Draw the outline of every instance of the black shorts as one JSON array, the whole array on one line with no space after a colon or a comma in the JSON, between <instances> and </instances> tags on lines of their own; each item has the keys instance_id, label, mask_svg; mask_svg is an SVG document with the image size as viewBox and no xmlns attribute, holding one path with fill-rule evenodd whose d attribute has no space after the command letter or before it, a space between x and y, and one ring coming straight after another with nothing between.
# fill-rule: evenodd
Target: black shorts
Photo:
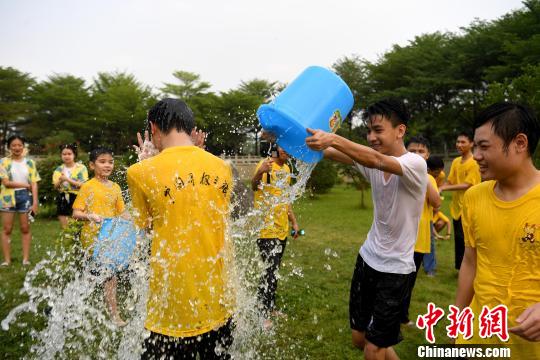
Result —
<instances>
[{"instance_id":1,"label":"black shorts","mask_svg":"<svg viewBox=\"0 0 540 360\"><path fill-rule=\"evenodd\" d=\"M227 359L231 359L229 349L232 344L233 340L232 334L233 328L232 320L230 318L227 323L219 328L197 336L180 338L168 336L159 333L151 332L150 337L145 340L143 347L142 359L197 359L197 353L200 359L218 360Z\"/></svg>"},{"instance_id":2,"label":"black shorts","mask_svg":"<svg viewBox=\"0 0 540 360\"><path fill-rule=\"evenodd\" d=\"M370 267L359 254L357 260L351 284L349 308L350 324L351 329L366 333L365 336L368 341L379 347L387 348L398 343L402 340L400 329L401 312L402 304L408 293L410 274L397 274L380 272Z\"/></svg>"},{"instance_id":3,"label":"black shorts","mask_svg":"<svg viewBox=\"0 0 540 360\"><path fill-rule=\"evenodd\" d=\"M72 193L61 193L57 195L57 216L72 216L73 206L74 203L76 198L76 195Z\"/></svg>"}]
</instances>

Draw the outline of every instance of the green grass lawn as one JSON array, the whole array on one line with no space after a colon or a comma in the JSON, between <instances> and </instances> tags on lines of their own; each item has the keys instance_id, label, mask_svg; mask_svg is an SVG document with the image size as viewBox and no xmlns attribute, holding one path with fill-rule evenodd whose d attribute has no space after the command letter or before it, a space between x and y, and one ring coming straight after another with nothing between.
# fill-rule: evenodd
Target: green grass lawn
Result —
<instances>
[{"instance_id":1,"label":"green grass lawn","mask_svg":"<svg viewBox=\"0 0 540 360\"><path fill-rule=\"evenodd\" d=\"M372 219L371 200L367 198L368 208L360 209L360 192L339 185L329 193L313 199L305 198L295 204L295 211L301 227L306 230L306 235L295 240L289 240L283 262L278 292L278 305L288 316L277 321L274 337L269 341L264 342L260 351L261 357L271 359L346 359L361 358L361 353L351 346L348 318L348 302L350 281L358 251L370 227ZM422 270L419 274L411 303L410 316L413 322L417 315L425 313L428 302L433 302L447 311L448 305L453 302L458 274L453 268L453 240L437 242L438 273L435 278L426 277ZM4 318L11 309L26 300L20 293L26 271L21 264L21 251L20 236L17 230L12 239L13 263L10 268L0 268L0 281L2 285L0 295L0 318ZM28 323L26 327L11 327L9 331L0 333L0 358L20 358L27 354L31 342L30 329L43 326L38 317L28 314L20 317L19 322ZM32 225L33 235L32 260L34 264L46 256L47 251L52 249L59 231L58 221L39 219ZM395 348L402 359L416 359L417 346L426 342L422 331L414 328L403 328L404 341ZM444 318L436 328L437 343L448 343L445 328L447 324ZM443 209L448 214L446 198Z\"/></svg>"}]
</instances>

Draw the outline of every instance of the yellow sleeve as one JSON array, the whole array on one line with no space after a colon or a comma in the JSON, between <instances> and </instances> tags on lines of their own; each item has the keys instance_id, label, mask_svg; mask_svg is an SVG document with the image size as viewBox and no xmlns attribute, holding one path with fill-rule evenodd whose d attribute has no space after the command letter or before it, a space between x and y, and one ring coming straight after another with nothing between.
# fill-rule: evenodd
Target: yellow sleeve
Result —
<instances>
[{"instance_id":1,"label":"yellow sleeve","mask_svg":"<svg viewBox=\"0 0 540 360\"><path fill-rule=\"evenodd\" d=\"M62 173L59 170L60 167L57 167L54 171L52 176L52 180L53 184L59 183L58 182L60 177Z\"/></svg>"},{"instance_id":2,"label":"yellow sleeve","mask_svg":"<svg viewBox=\"0 0 540 360\"><path fill-rule=\"evenodd\" d=\"M116 215L120 215L124 212L125 208L125 203L124 203L121 190L118 184L115 184L115 188L117 193L116 210Z\"/></svg>"},{"instance_id":3,"label":"yellow sleeve","mask_svg":"<svg viewBox=\"0 0 540 360\"><path fill-rule=\"evenodd\" d=\"M81 164L82 168L81 173L81 181L84 182L88 181L89 175L88 176L88 171L85 165Z\"/></svg>"},{"instance_id":4,"label":"yellow sleeve","mask_svg":"<svg viewBox=\"0 0 540 360\"><path fill-rule=\"evenodd\" d=\"M5 168L4 169L4 165L2 161L0 164L0 180L6 178L10 177L9 176Z\"/></svg>"},{"instance_id":5,"label":"yellow sleeve","mask_svg":"<svg viewBox=\"0 0 540 360\"><path fill-rule=\"evenodd\" d=\"M31 165L29 167L29 179L31 183L38 182L41 180L34 161L33 160L29 160L29 162Z\"/></svg>"},{"instance_id":6,"label":"yellow sleeve","mask_svg":"<svg viewBox=\"0 0 540 360\"><path fill-rule=\"evenodd\" d=\"M473 185L479 184L481 181L481 177L480 173L479 166L475 160L473 160L475 165L471 166L471 170L469 171L465 180L465 184L466 183Z\"/></svg>"},{"instance_id":7,"label":"yellow sleeve","mask_svg":"<svg viewBox=\"0 0 540 360\"><path fill-rule=\"evenodd\" d=\"M464 195L463 200L462 216L461 218L463 229L465 246L475 248L475 239L473 230L472 217L473 208L471 199L471 194L468 190Z\"/></svg>"},{"instance_id":8,"label":"yellow sleeve","mask_svg":"<svg viewBox=\"0 0 540 360\"><path fill-rule=\"evenodd\" d=\"M135 211L133 215L136 226L141 229L145 229L150 225L149 220L151 217L148 201L146 196L138 181L133 173L134 172L131 167L127 172L127 181L129 190L131 197L132 205Z\"/></svg>"},{"instance_id":9,"label":"yellow sleeve","mask_svg":"<svg viewBox=\"0 0 540 360\"><path fill-rule=\"evenodd\" d=\"M73 205L73 209L77 209L79 210L86 211L87 205L87 201L90 194L90 188L87 184L83 184L80 189Z\"/></svg>"},{"instance_id":10,"label":"yellow sleeve","mask_svg":"<svg viewBox=\"0 0 540 360\"><path fill-rule=\"evenodd\" d=\"M436 191L438 192L438 187L437 182L433 176L429 175L428 174L428 179Z\"/></svg>"},{"instance_id":11,"label":"yellow sleeve","mask_svg":"<svg viewBox=\"0 0 540 360\"><path fill-rule=\"evenodd\" d=\"M457 180L457 176L456 174L457 170L456 167L460 165L457 164L457 160L459 159L455 159L452 163L451 165L450 172L447 178L448 183L455 185Z\"/></svg>"}]
</instances>

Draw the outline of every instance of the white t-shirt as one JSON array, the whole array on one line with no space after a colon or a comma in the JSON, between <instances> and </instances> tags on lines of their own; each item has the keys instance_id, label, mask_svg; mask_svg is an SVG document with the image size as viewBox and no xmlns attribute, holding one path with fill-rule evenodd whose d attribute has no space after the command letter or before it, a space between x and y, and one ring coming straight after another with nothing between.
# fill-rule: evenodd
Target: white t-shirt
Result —
<instances>
[{"instance_id":1,"label":"white t-shirt","mask_svg":"<svg viewBox=\"0 0 540 360\"><path fill-rule=\"evenodd\" d=\"M26 162L26 158L21 161L17 161L13 160L11 164L11 169L12 181L14 182L25 183L29 183L29 170ZM25 189L23 188L15 188L15 190Z\"/></svg>"},{"instance_id":2,"label":"white t-shirt","mask_svg":"<svg viewBox=\"0 0 540 360\"><path fill-rule=\"evenodd\" d=\"M415 271L415 266L413 256L415 243L417 238L419 221L423 207L427 185L427 168L426 161L418 155L409 152L399 157L395 157L399 162L403 172L402 176L392 174L386 182L384 178L384 172L376 169L367 168L354 162L353 166L371 183L372 195L374 207L374 219L366 240L359 250L363 259L369 266L378 271L387 273L408 274Z\"/></svg>"}]
</instances>

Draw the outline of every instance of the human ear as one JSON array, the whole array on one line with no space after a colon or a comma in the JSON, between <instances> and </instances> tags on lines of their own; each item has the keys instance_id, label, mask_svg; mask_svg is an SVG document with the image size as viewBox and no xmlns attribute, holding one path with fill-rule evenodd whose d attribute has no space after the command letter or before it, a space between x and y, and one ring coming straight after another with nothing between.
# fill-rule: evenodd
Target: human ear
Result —
<instances>
[{"instance_id":1,"label":"human ear","mask_svg":"<svg viewBox=\"0 0 540 360\"><path fill-rule=\"evenodd\" d=\"M513 141L517 153L527 152L528 150L528 140L527 136L523 133L518 133L520 134L517 134Z\"/></svg>"}]
</instances>

